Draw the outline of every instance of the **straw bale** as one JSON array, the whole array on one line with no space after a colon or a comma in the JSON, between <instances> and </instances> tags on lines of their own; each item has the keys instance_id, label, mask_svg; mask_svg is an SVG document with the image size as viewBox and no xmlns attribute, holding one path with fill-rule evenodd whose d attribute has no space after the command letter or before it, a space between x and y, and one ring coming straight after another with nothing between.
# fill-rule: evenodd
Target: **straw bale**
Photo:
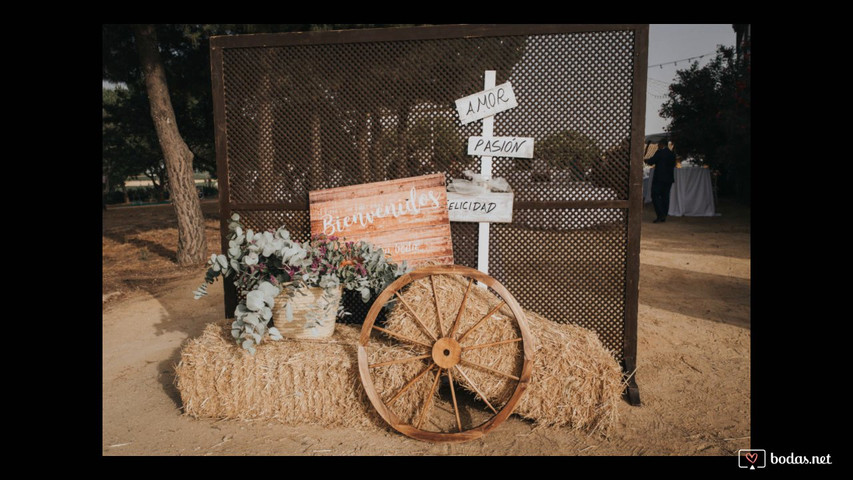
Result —
<instances>
[{"instance_id":1,"label":"straw bale","mask_svg":"<svg viewBox=\"0 0 853 480\"><path fill-rule=\"evenodd\" d=\"M567 426L589 432L598 431L606 434L617 419L617 406L624 388L622 371L612 353L604 347L595 333L579 326L556 323L528 310L524 310L536 347L530 385L513 412L544 426ZM522 361L522 345L517 342L463 352L462 367L470 380L497 409L508 400L517 385L515 380L499 376L471 364L476 363L502 372L519 374ZM442 320L442 332L447 332L455 321L467 284L467 279L461 276L437 275L433 277L436 293L434 298L429 277L411 283L401 295L427 328L437 335L436 297ZM521 336L511 310L505 305L466 337L461 345L468 346L489 343ZM457 338L468 331L501 301L493 292L473 285L463 313L455 330ZM427 341L428 337L412 319L406 308L398 302L388 316L387 328L417 340ZM454 379L473 394L474 390L464 377L454 374Z\"/></svg>"},{"instance_id":2,"label":"straw bale","mask_svg":"<svg viewBox=\"0 0 853 480\"><path fill-rule=\"evenodd\" d=\"M309 424L389 428L375 411L361 386L356 349L361 326L337 324L334 336L324 340L286 340L261 344L254 357L238 347L230 336L229 322L209 324L201 336L185 343L177 370L176 380L187 416L249 420L270 420L290 424ZM531 311L524 310L535 344L535 359L529 386L514 412L542 426L565 426L585 431L607 433L617 419L617 408L624 386L621 368L593 331L573 325L556 323ZM466 351L462 359L506 373L519 373L522 359L520 342ZM376 390L386 402L429 364L420 360L371 369ZM509 307L503 307L469 334L462 344L466 346L495 342L521 336ZM447 333L455 319L468 281L460 276L433 276L442 315L441 333ZM517 383L467 363L460 367L496 408L506 403ZM413 283L401 294L432 333L439 335L435 302L428 278ZM420 414L435 376L435 369L419 379L390 407L404 422L412 424ZM492 291L472 286L465 310L455 329L457 337L465 333L500 301ZM424 354L420 349L374 334L368 352L370 364ZM431 345L431 340L412 319L398 301L387 317L386 328ZM473 394L475 390L464 377L454 374L454 381Z\"/></svg>"},{"instance_id":3,"label":"straw bale","mask_svg":"<svg viewBox=\"0 0 853 480\"><path fill-rule=\"evenodd\" d=\"M360 327L338 324L334 336L324 340L296 340L268 341L258 346L254 356L238 347L230 336L229 323L209 324L200 337L188 341L182 348L181 359L176 369L176 382L183 404L184 413L190 416L227 419L278 421L287 424L315 424L327 426L367 427L371 425L387 427L371 405L362 387L358 370L357 345ZM396 392L425 365L418 361L375 368L382 372L373 379L379 392ZM407 391L395 405L395 411L403 420L411 421L419 405L414 399L425 399L429 386L426 382L419 382ZM415 355L410 350L388 343L369 350L369 363L376 363Z\"/></svg>"}]
</instances>

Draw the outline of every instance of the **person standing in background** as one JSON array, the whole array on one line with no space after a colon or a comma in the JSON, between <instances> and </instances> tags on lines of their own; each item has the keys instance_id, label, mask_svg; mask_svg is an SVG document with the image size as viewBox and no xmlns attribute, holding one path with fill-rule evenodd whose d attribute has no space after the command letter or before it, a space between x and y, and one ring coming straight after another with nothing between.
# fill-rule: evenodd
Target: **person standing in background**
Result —
<instances>
[{"instance_id":1,"label":"person standing in background","mask_svg":"<svg viewBox=\"0 0 853 480\"><path fill-rule=\"evenodd\" d=\"M658 223L665 222L668 214L671 188L674 181L674 171L676 164L676 159L674 154L668 147L668 139L663 139L658 142L658 149L652 157L644 162L655 167L651 187L651 197L657 218L652 223Z\"/></svg>"}]
</instances>

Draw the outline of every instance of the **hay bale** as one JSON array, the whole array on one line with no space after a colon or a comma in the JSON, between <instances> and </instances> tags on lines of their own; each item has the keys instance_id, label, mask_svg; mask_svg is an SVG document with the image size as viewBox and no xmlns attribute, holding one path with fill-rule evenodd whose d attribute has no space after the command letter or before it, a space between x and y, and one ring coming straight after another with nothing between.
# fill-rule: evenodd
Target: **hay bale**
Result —
<instances>
[{"instance_id":1,"label":"hay bale","mask_svg":"<svg viewBox=\"0 0 853 480\"><path fill-rule=\"evenodd\" d=\"M513 412L544 426L568 426L589 432L607 432L617 420L617 404L624 388L622 371L611 352L604 347L594 332L574 325L556 323L525 309L530 331L535 338L536 350L530 385ZM463 359L503 372L519 372L522 361L522 347L518 342L464 352ZM510 309L506 305L466 337L461 345L466 346L495 342L521 336ZM442 331L446 332L454 321L468 281L460 276L443 275L433 277L442 319ZM461 365L471 382L497 407L508 400L516 385L515 381L469 365ZM402 295L430 331L437 332L436 305L428 277L411 283ZM473 286L456 331L464 334L501 301L492 292ZM428 341L428 337L410 318L406 308L396 305L388 316L387 327L415 339ZM454 375L463 388L474 392L469 382Z\"/></svg>"},{"instance_id":2,"label":"hay bale","mask_svg":"<svg viewBox=\"0 0 853 480\"><path fill-rule=\"evenodd\" d=\"M270 420L290 424L315 424L327 426L369 427L389 428L375 411L362 387L358 370L357 347L361 325L337 325L334 336L325 340L286 340L261 344L254 357L238 347L230 336L229 322L208 325L202 335L184 344L176 374L185 414L198 417L250 420ZM529 387L515 409L515 413L541 426L565 426L589 432L607 432L617 419L617 405L624 387L621 368L594 332L574 325L555 323L533 312L524 310L536 344L536 355ZM386 402L428 364L423 360L379 367L372 370L375 388ZM465 352L464 359L504 372L518 372L521 364L521 347L518 342ZM470 334L462 345L489 343L521 336L511 311L505 306ZM435 276L435 282L443 319L442 331L446 332L454 320L467 283L462 277ZM434 370L416 382L390 407L405 423L415 423L434 380ZM506 402L514 389L515 382L474 367L462 365L468 377L496 407ZM438 332L435 304L428 278L412 283L402 295L432 332ZM472 286L465 311L456 330L464 334L500 301L490 292ZM424 354L392 340L381 343L382 335L374 335L368 354L370 364ZM397 304L388 316L385 327L430 344L430 339L409 319L405 309ZM465 379L454 374L454 380L471 393L475 391Z\"/></svg>"},{"instance_id":3,"label":"hay bale","mask_svg":"<svg viewBox=\"0 0 853 480\"><path fill-rule=\"evenodd\" d=\"M311 424L354 427L385 426L384 422L374 410L361 385L358 369L357 348L360 326L337 325L333 337L323 340L295 340L269 341L259 346L254 357L238 347L230 336L230 322L209 324L201 336L187 342L182 349L180 362L176 368L176 379L185 414L196 417L249 420L270 420L290 424ZM420 361L379 367L383 373L373 380L378 390L395 392L420 371ZM420 381L401 397L395 410L401 418L411 421L418 406L416 398L425 399L429 386ZM369 352L369 363L374 363L412 356L411 350L390 344L379 344Z\"/></svg>"}]
</instances>

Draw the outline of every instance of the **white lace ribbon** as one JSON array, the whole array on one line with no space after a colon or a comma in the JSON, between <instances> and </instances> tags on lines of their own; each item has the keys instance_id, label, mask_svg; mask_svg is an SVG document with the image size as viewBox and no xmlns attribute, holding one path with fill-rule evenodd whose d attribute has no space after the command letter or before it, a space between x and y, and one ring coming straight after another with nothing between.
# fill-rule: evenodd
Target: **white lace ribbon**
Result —
<instances>
[{"instance_id":1,"label":"white lace ribbon","mask_svg":"<svg viewBox=\"0 0 853 480\"><path fill-rule=\"evenodd\" d=\"M483 175L475 173L470 170L466 170L462 173L471 180L459 179L451 179L451 183L447 187L447 192L454 192L462 194L472 194L492 192L511 192L512 190L507 181L501 177L497 177L486 179Z\"/></svg>"}]
</instances>

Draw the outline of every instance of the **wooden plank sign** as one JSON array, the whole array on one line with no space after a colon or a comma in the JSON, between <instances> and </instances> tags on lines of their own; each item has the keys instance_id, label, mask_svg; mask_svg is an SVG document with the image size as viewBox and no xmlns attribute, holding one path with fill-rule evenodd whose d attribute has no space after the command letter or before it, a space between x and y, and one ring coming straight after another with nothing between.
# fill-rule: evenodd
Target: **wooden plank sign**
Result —
<instances>
[{"instance_id":1,"label":"wooden plank sign","mask_svg":"<svg viewBox=\"0 0 853 480\"><path fill-rule=\"evenodd\" d=\"M474 121L495 115L497 113L516 107L518 104L511 86L510 81L505 83L459 99L455 101L461 124L464 125Z\"/></svg>"},{"instance_id":2,"label":"wooden plank sign","mask_svg":"<svg viewBox=\"0 0 853 480\"><path fill-rule=\"evenodd\" d=\"M425 262L436 261L445 264L453 264L452 240L447 207L447 195L444 175L440 173L395 180L321 190L309 191L309 213L312 234L324 233L331 236L343 237L348 241L368 241L384 249L394 262L406 261L414 268Z\"/></svg>"},{"instance_id":3,"label":"wooden plank sign","mask_svg":"<svg viewBox=\"0 0 853 480\"><path fill-rule=\"evenodd\" d=\"M533 158L534 137L485 137L475 136L468 139L468 155L477 156L489 156L523 158Z\"/></svg>"},{"instance_id":4,"label":"wooden plank sign","mask_svg":"<svg viewBox=\"0 0 853 480\"><path fill-rule=\"evenodd\" d=\"M512 223L513 201L513 192L487 192L472 194L465 194L454 192L447 192L449 217L451 222L473 222Z\"/></svg>"}]
</instances>

